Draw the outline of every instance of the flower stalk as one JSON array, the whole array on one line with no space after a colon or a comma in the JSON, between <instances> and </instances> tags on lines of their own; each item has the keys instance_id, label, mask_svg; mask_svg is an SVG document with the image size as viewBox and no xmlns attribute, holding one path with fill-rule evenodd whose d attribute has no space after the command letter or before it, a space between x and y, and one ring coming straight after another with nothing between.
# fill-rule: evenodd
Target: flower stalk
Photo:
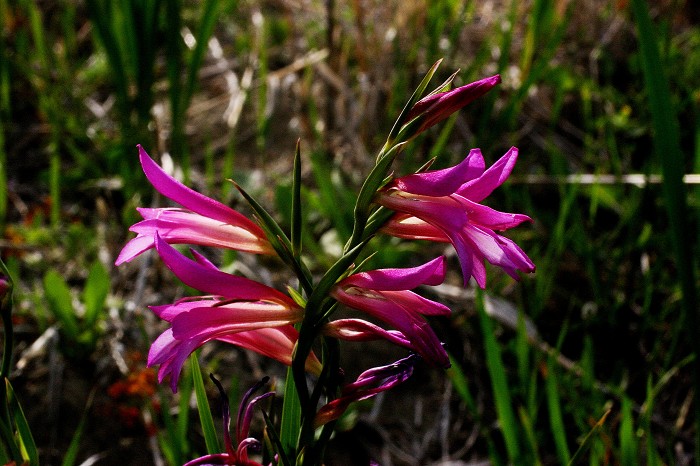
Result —
<instances>
[{"instance_id":1,"label":"flower stalk","mask_svg":"<svg viewBox=\"0 0 700 466\"><path fill-rule=\"evenodd\" d=\"M444 281L448 263L443 255L414 267L364 270L371 238L382 233L405 239L452 243L457 252L466 287L471 276L482 289L486 283L484 260L496 265L517 280L520 272L534 272L534 264L514 242L496 233L530 220L526 215L502 213L480 203L509 176L518 154L515 147L487 170L480 151L474 148L461 164L446 169L429 170L431 161L416 173L395 177L390 170L408 142L493 88L501 79L496 75L451 90L456 73L431 92L425 92L440 63L434 63L397 119L356 197L353 230L340 258L318 278L313 277L303 255L303 233L301 149L298 141L293 158L290 230L287 234L269 212L239 185L233 183L254 212L254 220L187 187L164 172L139 145L139 156L147 179L165 196L183 208L139 209L144 219L130 228L138 235L124 247L116 264L126 263L149 249L155 249L167 267L185 284L204 293L150 309L170 326L154 341L149 354L149 365L159 365L159 382L169 377L172 390L177 391L179 373L186 358L199 347L214 339L251 350L289 366L280 435L268 416L264 416L281 464L322 465L326 445L338 420L354 402L367 399L406 381L420 362L444 369L451 364L438 333L429 324L434 316L450 316L450 309L415 292L418 287L439 285ZM288 286L287 293L243 277L222 272L199 252L192 250L192 260L171 246L180 243L206 247L222 247L252 254L276 255L298 279L298 289ZM354 383L342 385L341 344L371 341L380 339L405 349L409 354L398 361L364 371ZM223 411L226 452L204 456L187 464L260 464L248 459L247 450L260 444L248 436L250 409L261 397L249 402L246 394L239 412L235 445L228 431L228 406ZM359 311L379 324L362 318L333 319L335 311L341 306Z\"/></svg>"}]
</instances>

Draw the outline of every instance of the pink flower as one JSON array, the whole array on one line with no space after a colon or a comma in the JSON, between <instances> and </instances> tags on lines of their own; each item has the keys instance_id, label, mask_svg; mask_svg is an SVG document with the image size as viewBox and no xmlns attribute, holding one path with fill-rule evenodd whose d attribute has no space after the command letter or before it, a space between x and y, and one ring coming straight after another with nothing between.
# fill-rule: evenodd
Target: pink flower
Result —
<instances>
[{"instance_id":1,"label":"pink flower","mask_svg":"<svg viewBox=\"0 0 700 466\"><path fill-rule=\"evenodd\" d=\"M325 405L316 413L315 425L320 426L339 418L353 402L368 399L382 392L390 389L405 381L412 375L414 367L419 359L417 355L413 354L389 365L370 369L362 373L355 382L343 387L341 396Z\"/></svg>"},{"instance_id":2,"label":"pink flower","mask_svg":"<svg viewBox=\"0 0 700 466\"><path fill-rule=\"evenodd\" d=\"M499 75L494 75L448 91L442 92L435 92L430 94L419 101L412 107L406 119L410 121L414 119L420 122L420 126L416 129L414 134L416 135L431 127L452 115L454 113L486 93L502 81Z\"/></svg>"},{"instance_id":3,"label":"pink flower","mask_svg":"<svg viewBox=\"0 0 700 466\"><path fill-rule=\"evenodd\" d=\"M154 247L154 236L156 232L166 241L173 244L194 244L206 246L222 247L251 253L272 254L273 250L260 227L238 212L185 186L164 172L148 155L139 144L139 154L142 167L147 178L159 193L183 206L184 208L137 208L144 220L135 224L129 229L138 235L126 244L115 262L116 266L129 261L145 251Z\"/></svg>"},{"instance_id":4,"label":"pink flower","mask_svg":"<svg viewBox=\"0 0 700 466\"><path fill-rule=\"evenodd\" d=\"M166 265L187 285L212 295L182 299L172 304L150 307L159 317L171 323L171 327L161 334L151 346L148 358L148 366L160 365L158 377L160 382L169 374L171 388L176 391L178 378L185 361L192 352L205 343L214 339L247 348L291 366L292 354L298 335L292 324L301 321L304 310L286 295L274 289L246 278L227 274L217 269L201 255L194 253L196 260L188 259L156 235L155 246ZM320 374L321 364L312 353L305 363L308 371Z\"/></svg>"},{"instance_id":5,"label":"pink flower","mask_svg":"<svg viewBox=\"0 0 700 466\"><path fill-rule=\"evenodd\" d=\"M380 204L399 213L382 229L385 233L404 238L451 242L457 251L466 285L469 277L473 276L480 287L485 288L486 276L484 260L498 266L515 279L519 279L518 272L535 272L535 265L521 249L512 241L494 232L511 228L531 219L526 215L499 212L479 203L508 178L517 159L518 149L513 147L486 171L483 157L479 149L473 149L464 161L453 167L405 176L396 179L378 193L376 200Z\"/></svg>"},{"instance_id":6,"label":"pink flower","mask_svg":"<svg viewBox=\"0 0 700 466\"><path fill-rule=\"evenodd\" d=\"M222 409L224 440L226 452L206 455L188 462L184 466L230 465L237 466L263 466L248 458L248 449L253 448L259 450L261 446L261 441L248 436L254 407L264 399L274 396L274 392L267 392L250 400L255 392L268 382L269 378L265 377L246 392L239 407L236 425L236 440L238 444L235 449L229 429L230 419L230 411L228 399L226 393L218 380L210 375L211 380L215 383L220 393Z\"/></svg>"},{"instance_id":7,"label":"pink flower","mask_svg":"<svg viewBox=\"0 0 700 466\"><path fill-rule=\"evenodd\" d=\"M413 350L429 362L438 366L449 367L449 359L440 341L423 316L450 315L450 310L446 306L422 297L410 290L421 285L436 285L442 283L445 273L445 260L442 256L418 267L399 269L382 269L354 274L340 281L331 291L331 295L340 302L348 306L362 311L394 327L398 331L387 331L362 320L338 321L327 325L325 331L340 338L359 340L381 337Z\"/></svg>"}]
</instances>

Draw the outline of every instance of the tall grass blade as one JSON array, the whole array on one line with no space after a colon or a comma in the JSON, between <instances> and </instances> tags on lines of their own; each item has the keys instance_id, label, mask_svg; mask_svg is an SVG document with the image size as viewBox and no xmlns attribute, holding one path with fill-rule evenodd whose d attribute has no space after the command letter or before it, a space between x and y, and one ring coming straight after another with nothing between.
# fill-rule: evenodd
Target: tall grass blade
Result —
<instances>
[{"instance_id":1,"label":"tall grass blade","mask_svg":"<svg viewBox=\"0 0 700 466\"><path fill-rule=\"evenodd\" d=\"M5 385L7 397L7 403L17 430L17 438L23 458L29 466L39 466L39 457L37 448L29 425L22 409L9 380L5 378Z\"/></svg>"},{"instance_id":2,"label":"tall grass blade","mask_svg":"<svg viewBox=\"0 0 700 466\"><path fill-rule=\"evenodd\" d=\"M219 453L222 451L220 447L216 430L208 401L201 371L198 360L198 352L195 352L190 355L189 360L192 374L193 384L199 416L208 453L211 454Z\"/></svg>"},{"instance_id":3,"label":"tall grass blade","mask_svg":"<svg viewBox=\"0 0 700 466\"><path fill-rule=\"evenodd\" d=\"M697 338L697 330L700 323L695 276L695 253L693 245L697 235L691 231L688 216L686 187L683 181L685 162L681 148L678 116L673 104L667 76L664 73L665 66L661 58L647 4L644 0L632 0L631 5L636 22L644 76L654 132L653 139L654 149L661 163L663 178L662 184L666 211L671 228L671 239L676 261L677 274L681 284L684 327L689 332L687 336L696 356L694 364L694 378L695 392L700 394L700 338ZM700 403L695 403L695 445L700 447ZM700 466L700 455L695 454L695 464Z\"/></svg>"},{"instance_id":4,"label":"tall grass blade","mask_svg":"<svg viewBox=\"0 0 700 466\"><path fill-rule=\"evenodd\" d=\"M512 464L520 464L521 458L521 452L518 434L519 430L511 399L511 395L506 374L504 369L505 365L502 356L501 350L496 339L492 323L485 309L483 292L477 289L476 302L485 348L486 362L491 381L492 388L498 419L504 439L509 459Z\"/></svg>"},{"instance_id":5,"label":"tall grass blade","mask_svg":"<svg viewBox=\"0 0 700 466\"><path fill-rule=\"evenodd\" d=\"M90 409L94 395L94 391L91 393L82 415L79 423L71 439L69 446L64 455L61 465L64 466L72 466L76 464L80 446L80 443L86 428L89 412L90 414Z\"/></svg>"},{"instance_id":6,"label":"tall grass blade","mask_svg":"<svg viewBox=\"0 0 700 466\"><path fill-rule=\"evenodd\" d=\"M550 426L555 445L557 454L560 464L567 464L571 462L571 457L566 438L566 430L561 408L561 400L558 390L558 381L556 365L553 356L549 356L547 364L546 389Z\"/></svg>"},{"instance_id":7,"label":"tall grass blade","mask_svg":"<svg viewBox=\"0 0 700 466\"><path fill-rule=\"evenodd\" d=\"M620 461L622 466L635 466L637 463L638 449L637 440L634 427L634 422L632 410L632 403L629 398L624 397L621 403L621 418L619 431L620 451Z\"/></svg>"},{"instance_id":8,"label":"tall grass blade","mask_svg":"<svg viewBox=\"0 0 700 466\"><path fill-rule=\"evenodd\" d=\"M571 465L581 464L583 456L590 446L592 441L596 436L602 429L607 417L610 413L610 409L604 413L604 414L596 423L586 436L582 442L580 446L571 459L568 465L573 466Z\"/></svg>"}]
</instances>

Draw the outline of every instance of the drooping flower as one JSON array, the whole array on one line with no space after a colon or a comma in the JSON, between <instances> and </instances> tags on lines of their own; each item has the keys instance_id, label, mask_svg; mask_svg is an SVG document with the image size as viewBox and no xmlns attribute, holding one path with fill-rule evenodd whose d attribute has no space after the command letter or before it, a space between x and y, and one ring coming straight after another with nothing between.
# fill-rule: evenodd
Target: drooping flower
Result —
<instances>
[{"instance_id":1,"label":"drooping flower","mask_svg":"<svg viewBox=\"0 0 700 466\"><path fill-rule=\"evenodd\" d=\"M148 366L160 365L158 376L159 382L169 375L171 388L176 391L178 378L185 360L196 349L210 340L222 341L255 351L289 365L298 335L292 324L301 321L304 310L285 294L267 286L246 278L225 273L219 270L199 254L193 253L196 260L189 259L177 251L156 234L155 246L163 261L183 283L211 295L186 298L172 304L150 307L159 317L171 323L170 327L155 340L150 349L148 359ZM312 353L306 361L308 371L318 374L321 368L320 363Z\"/></svg>"},{"instance_id":2,"label":"drooping flower","mask_svg":"<svg viewBox=\"0 0 700 466\"><path fill-rule=\"evenodd\" d=\"M260 449L261 445L260 441L249 436L250 425L254 407L261 401L274 395L274 392L267 392L250 400L253 394L268 382L269 378L265 377L246 392L242 399L237 416L235 441L239 444L235 448L230 432L230 409L227 395L219 381L210 375L211 379L219 389L222 406L223 429L226 452L206 455L188 462L184 466L230 465L239 466L262 466L261 464L248 458L248 449Z\"/></svg>"},{"instance_id":3,"label":"drooping flower","mask_svg":"<svg viewBox=\"0 0 700 466\"><path fill-rule=\"evenodd\" d=\"M320 408L315 417L315 425L320 426L337 419L344 413L353 402L367 399L396 386L408 379L412 374L416 363L421 359L418 355L412 354L389 365L369 369L361 374L356 381L343 387L341 396Z\"/></svg>"},{"instance_id":4,"label":"drooping flower","mask_svg":"<svg viewBox=\"0 0 700 466\"><path fill-rule=\"evenodd\" d=\"M185 208L137 208L144 220L135 224L129 229L138 235L128 242L121 251L114 264L119 265L154 247L154 237L157 232L166 242L174 244L192 244L227 248L251 253L270 254L274 252L260 227L245 216L223 204L187 187L169 175L149 157L139 144L138 149L141 164L146 177L158 192L179 204Z\"/></svg>"},{"instance_id":5,"label":"drooping flower","mask_svg":"<svg viewBox=\"0 0 700 466\"><path fill-rule=\"evenodd\" d=\"M383 229L385 233L399 237L411 239L423 239L452 243L458 254L465 284L472 275L480 287L485 288L486 279L485 260L501 268L515 279L519 279L518 271L535 272L535 265L523 251L512 241L496 233L516 226L523 222L532 220L526 215L500 212L479 203L508 178L517 159L518 149L513 147L486 171L484 159L479 149L473 149L462 163L449 168L413 174L395 179L378 193L376 200L379 204L398 212Z\"/></svg>"},{"instance_id":6,"label":"drooping flower","mask_svg":"<svg viewBox=\"0 0 700 466\"><path fill-rule=\"evenodd\" d=\"M369 315L386 323L397 331L386 331L365 321L336 322L328 324L326 332L340 338L360 340L380 336L402 346L410 348L432 364L449 368L449 359L440 341L423 316L450 315L450 310L446 306L422 297L411 290L421 285L439 285L445 278L445 259L441 256L421 266L410 268L382 269L357 273L343 279L332 289L331 294L338 301L350 307L363 311Z\"/></svg>"},{"instance_id":7,"label":"drooping flower","mask_svg":"<svg viewBox=\"0 0 700 466\"><path fill-rule=\"evenodd\" d=\"M476 99L485 94L502 81L500 75L494 75L447 91L439 92L434 92L419 100L411 109L408 114L407 121L420 124L417 128L412 131L414 135L418 134L440 122L447 118Z\"/></svg>"}]
</instances>

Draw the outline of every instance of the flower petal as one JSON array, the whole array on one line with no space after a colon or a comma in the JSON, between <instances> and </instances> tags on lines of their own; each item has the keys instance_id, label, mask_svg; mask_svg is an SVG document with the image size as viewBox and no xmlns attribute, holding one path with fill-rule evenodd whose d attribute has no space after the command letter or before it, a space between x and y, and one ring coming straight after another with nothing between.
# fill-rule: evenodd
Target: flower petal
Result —
<instances>
[{"instance_id":1,"label":"flower petal","mask_svg":"<svg viewBox=\"0 0 700 466\"><path fill-rule=\"evenodd\" d=\"M367 272L362 272L354 274L341 281L342 286L353 286L377 290L406 290L415 288L421 285L437 285L443 282L445 275L446 268L444 255L439 257L428 262L420 266L409 268L380 269Z\"/></svg>"},{"instance_id":2,"label":"flower petal","mask_svg":"<svg viewBox=\"0 0 700 466\"><path fill-rule=\"evenodd\" d=\"M173 337L183 340L192 339L210 339L245 331L268 327L275 327L295 323L301 320L304 312L298 308L289 308L275 303L263 302L236 302L214 307L201 307L179 313L172 321Z\"/></svg>"},{"instance_id":3,"label":"flower petal","mask_svg":"<svg viewBox=\"0 0 700 466\"><path fill-rule=\"evenodd\" d=\"M401 304L391 300L391 295L384 295L382 291L374 295L369 291L353 288L347 290L337 287L332 292L333 297L344 304L364 312L388 324L400 331L411 343L416 352L432 364L443 367L449 367L449 359L440 341L430 326L420 314L411 309L404 308Z\"/></svg>"},{"instance_id":4,"label":"flower petal","mask_svg":"<svg viewBox=\"0 0 700 466\"><path fill-rule=\"evenodd\" d=\"M203 292L240 300L268 300L293 305L293 301L286 295L270 287L246 278L229 274L201 264L188 258L181 254L156 234L155 243L157 251L168 268L185 284Z\"/></svg>"},{"instance_id":5,"label":"flower petal","mask_svg":"<svg viewBox=\"0 0 700 466\"><path fill-rule=\"evenodd\" d=\"M518 148L512 147L503 156L483 173L479 178L469 181L457 190L458 194L475 202L479 202L487 197L509 177L517 160L518 154Z\"/></svg>"},{"instance_id":6,"label":"flower petal","mask_svg":"<svg viewBox=\"0 0 700 466\"><path fill-rule=\"evenodd\" d=\"M470 180L478 178L484 172L485 164L483 157L479 149L472 149L469 154L462 162L455 166L439 170L434 170L405 176L395 179L393 186L401 190L409 193L430 196L446 196L452 194L462 185Z\"/></svg>"},{"instance_id":7,"label":"flower petal","mask_svg":"<svg viewBox=\"0 0 700 466\"><path fill-rule=\"evenodd\" d=\"M505 230L519 225L524 222L533 220L529 216L522 214L516 214L497 211L491 208L463 198L463 201L467 210L467 214L472 224L476 224L494 230Z\"/></svg>"},{"instance_id":8,"label":"flower petal","mask_svg":"<svg viewBox=\"0 0 700 466\"><path fill-rule=\"evenodd\" d=\"M262 230L253 222L243 215L225 205L191 189L170 176L157 164L151 159L142 146L138 144L139 156L143 170L148 180L160 193L188 209L201 215L233 225L239 225L249 231L254 232L257 236L264 237Z\"/></svg>"}]
</instances>

